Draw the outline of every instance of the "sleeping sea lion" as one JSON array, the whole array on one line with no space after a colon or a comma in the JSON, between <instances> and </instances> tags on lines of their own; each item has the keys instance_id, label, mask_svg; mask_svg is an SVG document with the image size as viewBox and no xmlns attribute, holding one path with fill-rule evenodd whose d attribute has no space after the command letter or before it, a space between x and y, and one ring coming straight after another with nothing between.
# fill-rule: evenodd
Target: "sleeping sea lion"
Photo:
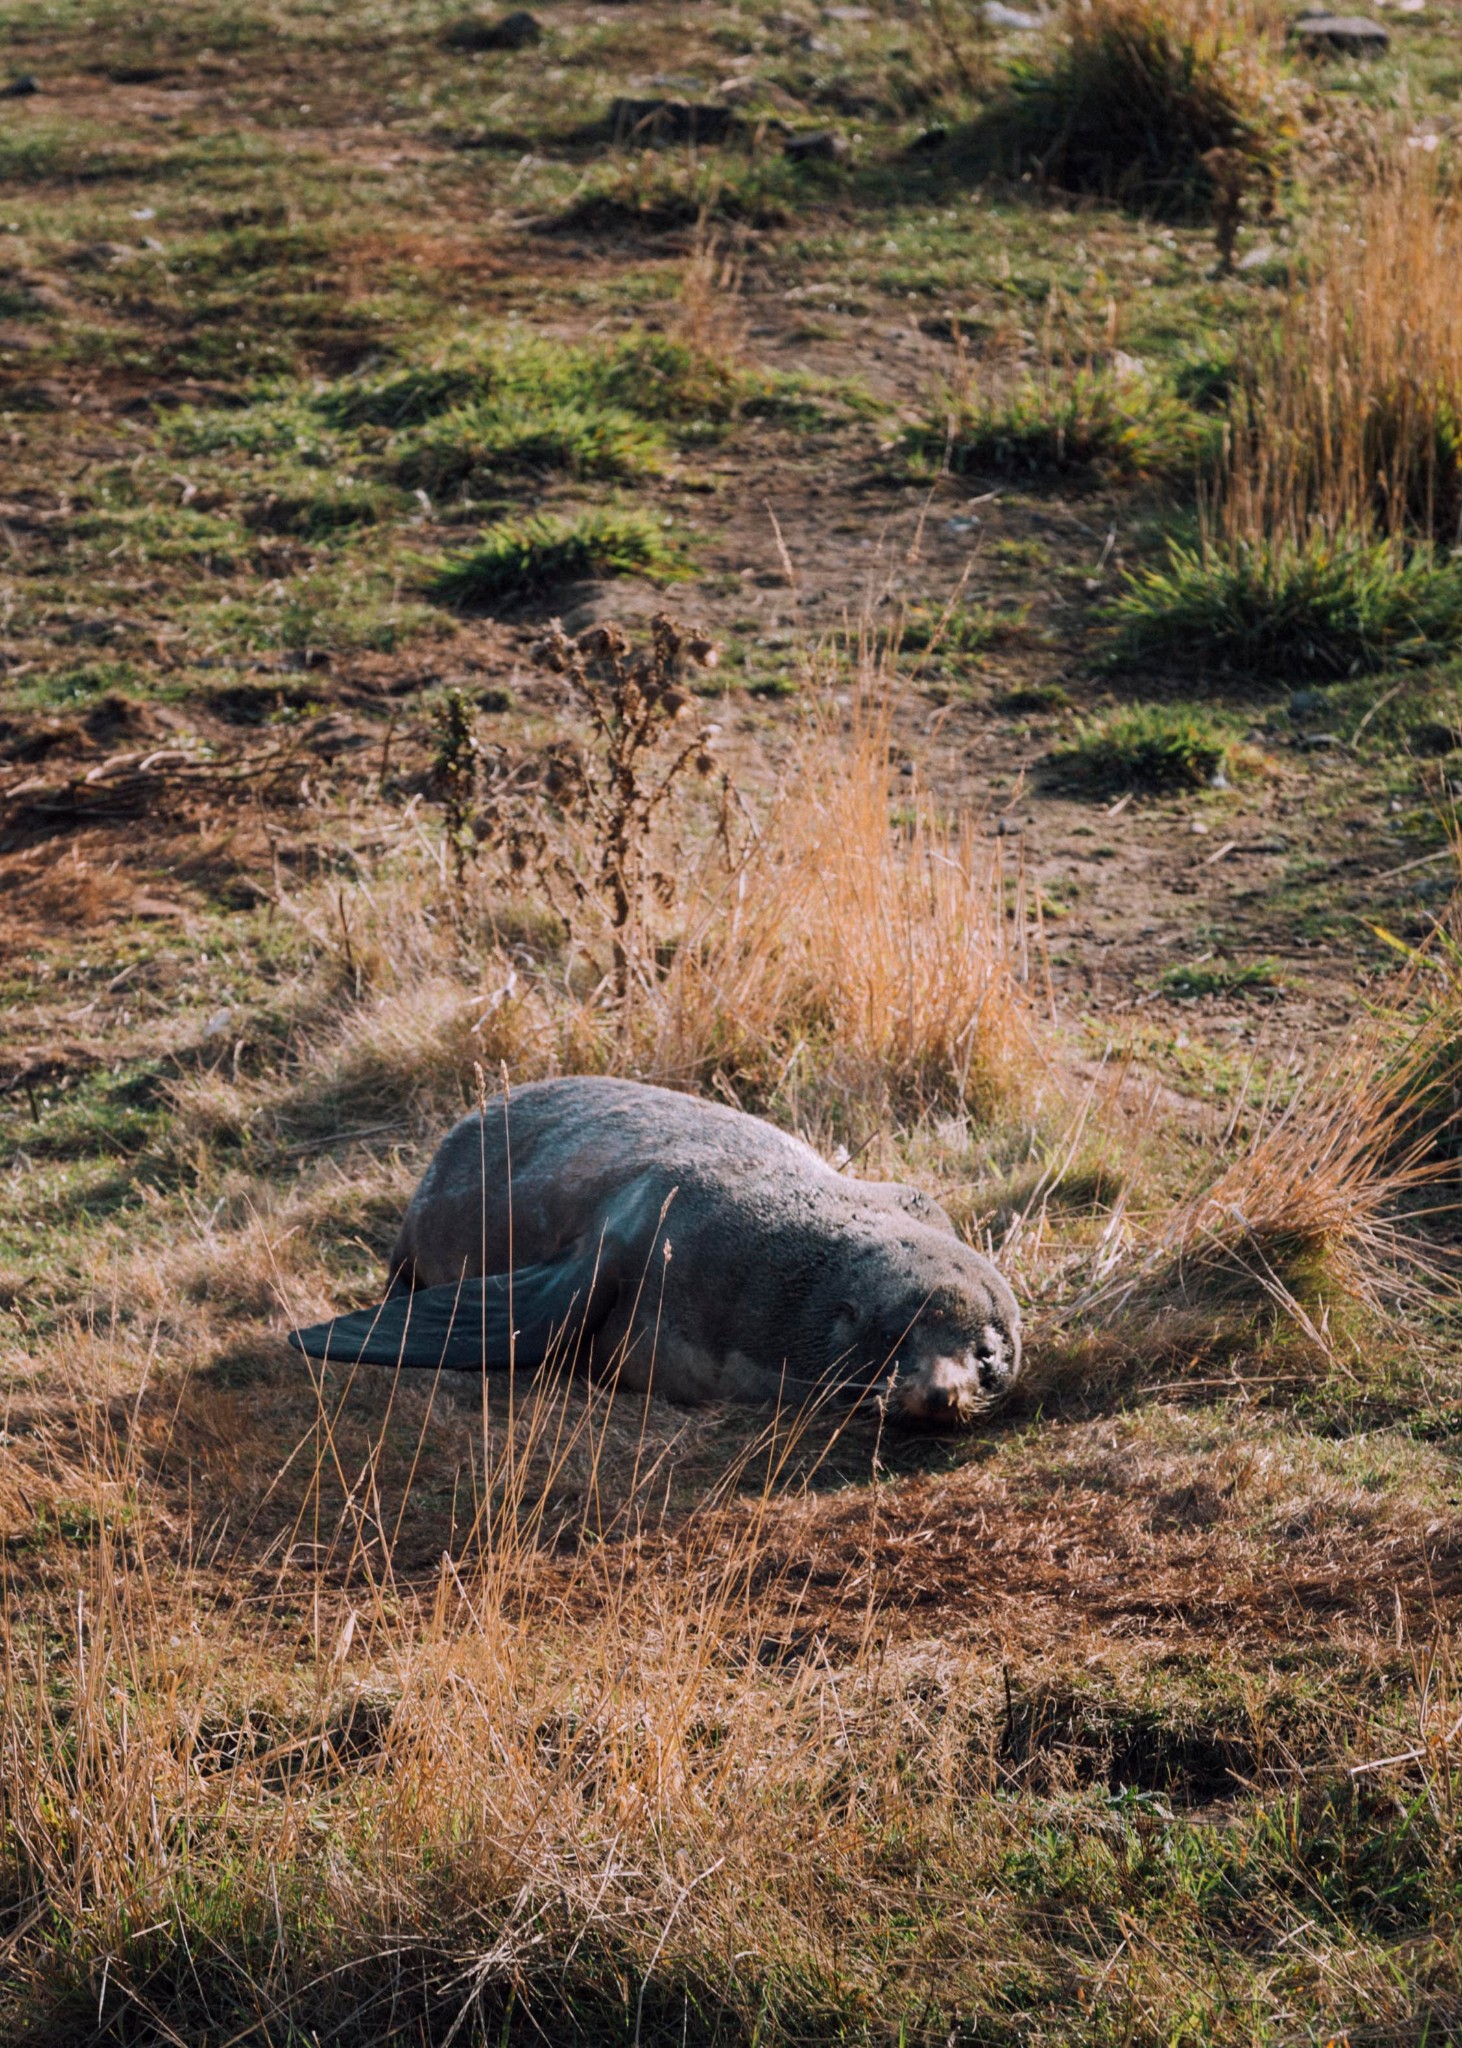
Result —
<instances>
[{"instance_id":1,"label":"sleeping sea lion","mask_svg":"<svg viewBox=\"0 0 1462 2048\"><path fill-rule=\"evenodd\" d=\"M684 1402L882 1399L897 1420L963 1426L989 1412L1011 1389L1021 1368L1019 1307L994 1265L963 1243L940 1206L914 1188L855 1180L831 1168L806 1144L752 1115L647 1084L583 1076L540 1082L497 1096L455 1125L435 1154L408 1208L392 1259L392 1286L383 1304L291 1333L291 1343L312 1358L472 1370L535 1367L553 1355L582 1355L617 1372L620 1383Z\"/></svg>"}]
</instances>

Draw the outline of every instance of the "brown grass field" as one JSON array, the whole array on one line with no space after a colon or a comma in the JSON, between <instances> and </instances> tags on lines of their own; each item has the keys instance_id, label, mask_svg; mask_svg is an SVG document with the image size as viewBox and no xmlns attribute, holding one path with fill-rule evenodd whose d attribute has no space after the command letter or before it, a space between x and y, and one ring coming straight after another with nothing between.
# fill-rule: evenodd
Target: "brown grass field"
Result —
<instances>
[{"instance_id":1,"label":"brown grass field","mask_svg":"<svg viewBox=\"0 0 1462 2048\"><path fill-rule=\"evenodd\" d=\"M1462 1474L1455 1252L1462 1060L1462 332L1454 0L1398 0L1381 53L1324 48L1250 0L1072 0L1027 24L964 0L543 0L526 41L451 0L8 0L0 27L0 2042L22 2048L470 2048L524 2043L749 2048L1317 2048L1462 2039ZM378 1298L399 1215L438 1136L490 1088L573 1071L654 1079L771 1117L856 1174L922 1185L1008 1273L1027 1315L1027 1374L1005 1410L965 1436L902 1432L873 1414L686 1408L556 1368L512 1377L310 1366L283 1344L288 1326Z\"/></svg>"}]
</instances>

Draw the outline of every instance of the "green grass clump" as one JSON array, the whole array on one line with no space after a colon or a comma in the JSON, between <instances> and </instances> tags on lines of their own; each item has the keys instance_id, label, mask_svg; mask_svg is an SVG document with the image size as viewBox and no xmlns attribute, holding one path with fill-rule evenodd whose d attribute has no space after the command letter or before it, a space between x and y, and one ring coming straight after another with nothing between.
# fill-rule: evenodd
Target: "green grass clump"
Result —
<instances>
[{"instance_id":1,"label":"green grass clump","mask_svg":"<svg viewBox=\"0 0 1462 2048\"><path fill-rule=\"evenodd\" d=\"M245 509L244 524L253 531L289 535L318 540L388 520L400 508L395 494L370 484L344 483L311 489L282 488L270 491Z\"/></svg>"},{"instance_id":2,"label":"green grass clump","mask_svg":"<svg viewBox=\"0 0 1462 2048\"><path fill-rule=\"evenodd\" d=\"M1208 997L1273 997L1283 992L1284 984L1276 961L1267 958L1245 963L1219 963L1212 965L1176 965L1166 970L1160 978L1159 987L1162 993L1178 999L1190 1000Z\"/></svg>"},{"instance_id":3,"label":"green grass clump","mask_svg":"<svg viewBox=\"0 0 1462 2048\"><path fill-rule=\"evenodd\" d=\"M1087 193L1174 218L1202 217L1211 208L1215 183L1204 156L1216 149L1240 151L1262 170L1269 164L1280 125L1254 48L1243 48L1193 9L1164 0L1082 0L1064 10L1062 25L1044 54L1013 64L1006 89L978 125L974 139L980 150L1066 190Z\"/></svg>"},{"instance_id":4,"label":"green grass clump","mask_svg":"<svg viewBox=\"0 0 1462 2048\"><path fill-rule=\"evenodd\" d=\"M684 556L669 542L661 525L642 514L599 511L568 521L545 515L505 520L485 530L477 546L444 562L432 571L426 583L427 593L441 603L467 609L534 597L576 580L640 574L658 579L685 574Z\"/></svg>"},{"instance_id":5,"label":"green grass clump","mask_svg":"<svg viewBox=\"0 0 1462 2048\"><path fill-rule=\"evenodd\" d=\"M704 220L719 220L760 229L785 225L793 218L805 191L827 182L816 175L836 167L793 164L784 158L667 160L660 152L649 150L593 171L551 224L558 231L597 233L630 230L656 233L691 227Z\"/></svg>"},{"instance_id":6,"label":"green grass clump","mask_svg":"<svg viewBox=\"0 0 1462 2048\"><path fill-rule=\"evenodd\" d=\"M1012 474L1037 476L1079 473L1138 476L1191 469L1210 437L1211 429L1177 398L1155 391L1140 380L1119 380L1105 371L1082 369L1068 375L1029 380L1004 392L955 394L906 431L905 442L917 468L947 467L952 473Z\"/></svg>"},{"instance_id":7,"label":"green grass clump","mask_svg":"<svg viewBox=\"0 0 1462 2048\"><path fill-rule=\"evenodd\" d=\"M658 428L671 424L681 431L724 426L748 403L766 403L796 381L746 371L722 357L670 336L635 330L606 345L578 346L538 337L513 338L486 349L475 346L451 363L342 379L314 400L315 414L337 429L382 428L399 432L425 428L454 414L477 419L483 432L507 433L492 424L499 419L524 422L617 414L622 434L625 415Z\"/></svg>"},{"instance_id":8,"label":"green grass clump","mask_svg":"<svg viewBox=\"0 0 1462 2048\"><path fill-rule=\"evenodd\" d=\"M447 366L415 367L383 377L343 379L315 401L318 412L332 426L349 429L367 425L394 428L419 424L483 394L491 373L488 366L465 363Z\"/></svg>"},{"instance_id":9,"label":"green grass clump","mask_svg":"<svg viewBox=\"0 0 1462 2048\"><path fill-rule=\"evenodd\" d=\"M1201 707L1137 705L1120 708L1083 726L1072 740L1053 755L1053 763L1067 775L1100 787L1158 793L1206 787L1252 764L1233 734Z\"/></svg>"},{"instance_id":10,"label":"green grass clump","mask_svg":"<svg viewBox=\"0 0 1462 2048\"><path fill-rule=\"evenodd\" d=\"M488 400L450 414L430 425L402 457L397 473L402 482L434 494L461 485L490 481L505 471L555 471L579 478L625 478L653 473L663 461L664 441L655 429L634 414L607 407L555 404L539 409L510 400L502 405Z\"/></svg>"},{"instance_id":11,"label":"green grass clump","mask_svg":"<svg viewBox=\"0 0 1462 2048\"><path fill-rule=\"evenodd\" d=\"M1462 564L1420 549L1405 552L1390 542L1316 536L1302 543L1283 540L1190 548L1171 542L1166 566L1137 572L1104 614L1112 632L1107 658L1114 664L1198 661L1255 679L1337 679L1396 663L1421 663L1447 656L1462 642Z\"/></svg>"},{"instance_id":12,"label":"green grass clump","mask_svg":"<svg viewBox=\"0 0 1462 2048\"><path fill-rule=\"evenodd\" d=\"M942 656L973 656L1021 637L1027 630L1030 605L1003 607L981 600L973 600L950 607L933 604L913 604L904 619L901 637L902 648L915 652L930 650Z\"/></svg>"}]
</instances>

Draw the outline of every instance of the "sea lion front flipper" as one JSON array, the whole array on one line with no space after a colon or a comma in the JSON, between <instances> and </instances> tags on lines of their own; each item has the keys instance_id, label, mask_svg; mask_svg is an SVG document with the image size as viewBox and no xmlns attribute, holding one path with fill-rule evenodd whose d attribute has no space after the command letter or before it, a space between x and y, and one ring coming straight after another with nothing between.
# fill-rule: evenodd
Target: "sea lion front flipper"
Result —
<instances>
[{"instance_id":1,"label":"sea lion front flipper","mask_svg":"<svg viewBox=\"0 0 1462 2048\"><path fill-rule=\"evenodd\" d=\"M579 1255L502 1274L395 1295L376 1306L287 1333L289 1343L307 1356L337 1363L476 1370L504 1369L514 1364L530 1369L541 1365L560 1336L570 1345L581 1336L591 1335L609 1312L619 1283L602 1258Z\"/></svg>"}]
</instances>

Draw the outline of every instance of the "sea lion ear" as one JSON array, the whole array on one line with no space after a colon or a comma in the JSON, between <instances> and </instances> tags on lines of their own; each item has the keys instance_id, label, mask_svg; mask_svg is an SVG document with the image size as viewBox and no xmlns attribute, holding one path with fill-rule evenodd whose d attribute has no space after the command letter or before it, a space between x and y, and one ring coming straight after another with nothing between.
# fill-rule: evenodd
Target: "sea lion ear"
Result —
<instances>
[{"instance_id":1,"label":"sea lion ear","mask_svg":"<svg viewBox=\"0 0 1462 2048\"><path fill-rule=\"evenodd\" d=\"M849 1301L843 1300L834 1304L830 1313L832 1322L845 1324L851 1328L858 1328L864 1320L863 1311L855 1304Z\"/></svg>"}]
</instances>

